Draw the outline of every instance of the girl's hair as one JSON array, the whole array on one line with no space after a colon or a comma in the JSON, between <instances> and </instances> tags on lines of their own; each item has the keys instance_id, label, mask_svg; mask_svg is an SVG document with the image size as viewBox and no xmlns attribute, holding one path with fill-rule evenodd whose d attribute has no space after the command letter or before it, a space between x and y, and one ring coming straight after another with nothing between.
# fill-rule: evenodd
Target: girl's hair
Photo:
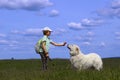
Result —
<instances>
[{"instance_id":1,"label":"girl's hair","mask_svg":"<svg viewBox=\"0 0 120 80\"><path fill-rule=\"evenodd\" d=\"M46 30L42 32L44 33L42 34L46 35L48 31L49 32L50 31Z\"/></svg>"}]
</instances>

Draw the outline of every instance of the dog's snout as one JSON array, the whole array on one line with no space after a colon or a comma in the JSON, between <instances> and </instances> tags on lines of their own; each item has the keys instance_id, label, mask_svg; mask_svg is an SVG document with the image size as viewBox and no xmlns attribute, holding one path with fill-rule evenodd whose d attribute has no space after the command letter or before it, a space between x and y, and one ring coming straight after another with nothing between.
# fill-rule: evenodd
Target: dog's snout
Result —
<instances>
[{"instance_id":1,"label":"dog's snout","mask_svg":"<svg viewBox=\"0 0 120 80\"><path fill-rule=\"evenodd\" d=\"M69 48L69 44L68 43L67 48Z\"/></svg>"},{"instance_id":2,"label":"dog's snout","mask_svg":"<svg viewBox=\"0 0 120 80\"><path fill-rule=\"evenodd\" d=\"M69 48L73 46L72 44L68 44L67 47Z\"/></svg>"},{"instance_id":3,"label":"dog's snout","mask_svg":"<svg viewBox=\"0 0 120 80\"><path fill-rule=\"evenodd\" d=\"M67 48L70 49L70 44L69 45L68 43Z\"/></svg>"}]
</instances>

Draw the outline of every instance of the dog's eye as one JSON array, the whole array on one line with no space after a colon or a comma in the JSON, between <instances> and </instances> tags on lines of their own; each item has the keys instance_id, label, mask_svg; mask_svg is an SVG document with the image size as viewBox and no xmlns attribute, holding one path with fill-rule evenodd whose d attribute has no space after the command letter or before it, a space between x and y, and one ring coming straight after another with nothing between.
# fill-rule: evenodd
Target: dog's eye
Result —
<instances>
[{"instance_id":1,"label":"dog's eye","mask_svg":"<svg viewBox=\"0 0 120 80\"><path fill-rule=\"evenodd\" d=\"M76 48L76 52L77 51L80 49Z\"/></svg>"}]
</instances>

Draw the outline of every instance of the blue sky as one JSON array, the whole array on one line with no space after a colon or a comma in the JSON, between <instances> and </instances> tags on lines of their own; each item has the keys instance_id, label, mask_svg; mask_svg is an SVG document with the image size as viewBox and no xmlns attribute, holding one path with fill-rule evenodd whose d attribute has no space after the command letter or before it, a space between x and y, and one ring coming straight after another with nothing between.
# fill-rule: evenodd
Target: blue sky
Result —
<instances>
[{"instance_id":1,"label":"blue sky","mask_svg":"<svg viewBox=\"0 0 120 80\"><path fill-rule=\"evenodd\" d=\"M120 0L91 0L93 1L87 0L0 0L0 53L0 59L10 59L13 57L16 59L22 59L37 58L41 57L39 55L35 53L34 48L35 43L43 36L41 30L42 28L46 26L50 27L53 31L50 37L55 42L56 42L60 43L65 41L69 44L75 44L79 45L83 53L87 54L91 52L95 52L99 54L102 57L120 57ZM66 46L62 47L56 47L51 45L50 52L50 54L49 52L51 58L68 58L70 57L69 52Z\"/></svg>"}]
</instances>

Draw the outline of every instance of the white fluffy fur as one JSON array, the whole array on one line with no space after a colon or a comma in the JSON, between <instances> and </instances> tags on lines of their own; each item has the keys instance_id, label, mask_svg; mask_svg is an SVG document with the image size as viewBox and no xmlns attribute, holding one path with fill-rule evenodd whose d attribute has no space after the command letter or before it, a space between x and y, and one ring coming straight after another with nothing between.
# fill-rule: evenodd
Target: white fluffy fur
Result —
<instances>
[{"instance_id":1,"label":"white fluffy fur","mask_svg":"<svg viewBox=\"0 0 120 80\"><path fill-rule=\"evenodd\" d=\"M76 68L79 70L87 69L92 68L93 68L99 71L101 70L103 65L101 57L97 54L95 53L90 53L86 55L81 52L79 46L75 45L68 45L68 49L70 50L70 56L71 54L70 60L71 64Z\"/></svg>"}]
</instances>

